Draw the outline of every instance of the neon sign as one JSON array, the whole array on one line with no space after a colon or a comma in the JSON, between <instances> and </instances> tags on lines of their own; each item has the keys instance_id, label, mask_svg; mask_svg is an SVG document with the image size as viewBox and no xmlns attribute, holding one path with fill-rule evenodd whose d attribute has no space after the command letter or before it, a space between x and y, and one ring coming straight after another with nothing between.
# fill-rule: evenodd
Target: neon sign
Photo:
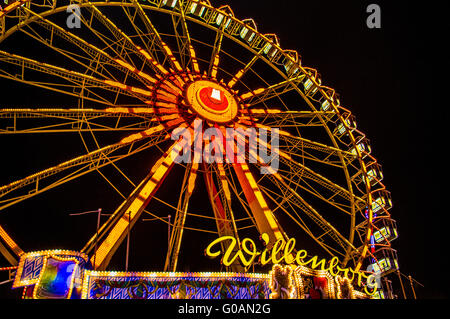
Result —
<instances>
[{"instance_id":1,"label":"neon sign","mask_svg":"<svg viewBox=\"0 0 450 319\"><path fill-rule=\"evenodd\" d=\"M283 239L279 239L270 249L266 248L262 251L258 251L255 242L248 238L242 239L240 247L236 247L237 241L233 236L223 236L210 243L206 248L205 253L208 257L215 258L221 255L221 243L227 243L227 248L223 253L221 263L226 266L230 266L237 261L246 267L252 265L258 257L260 262L263 266L270 263L274 265L283 263L289 265L295 264L313 269L318 269L329 272L334 277L338 277L346 278L351 282L356 280L358 287L364 287L364 291L369 295L373 295L378 289L374 274L367 274L360 271L356 271L350 267L346 268L341 268L339 258L335 256L329 261L325 259L318 260L318 256L308 257L307 250L301 250L295 251L296 239L291 237L287 242ZM267 246L269 242L269 235L265 233L260 236Z\"/></svg>"}]
</instances>

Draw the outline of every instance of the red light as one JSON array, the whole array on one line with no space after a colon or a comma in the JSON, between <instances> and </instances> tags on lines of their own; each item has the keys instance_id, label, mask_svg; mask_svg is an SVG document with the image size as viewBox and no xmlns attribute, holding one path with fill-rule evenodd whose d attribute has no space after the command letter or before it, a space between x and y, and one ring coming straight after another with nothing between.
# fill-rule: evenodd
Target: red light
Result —
<instances>
[{"instance_id":1,"label":"red light","mask_svg":"<svg viewBox=\"0 0 450 319\"><path fill-rule=\"evenodd\" d=\"M225 95L222 91L208 87L204 87L206 88L201 89L199 93L199 96L202 103L209 108L210 108L216 111L225 111L228 107L229 104L227 99Z\"/></svg>"}]
</instances>

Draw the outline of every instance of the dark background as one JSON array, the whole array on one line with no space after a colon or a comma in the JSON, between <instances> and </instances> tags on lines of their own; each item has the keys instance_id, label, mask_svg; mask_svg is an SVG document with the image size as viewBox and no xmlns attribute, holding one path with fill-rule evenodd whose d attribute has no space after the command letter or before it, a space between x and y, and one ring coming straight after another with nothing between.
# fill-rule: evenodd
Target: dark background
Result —
<instances>
[{"instance_id":1,"label":"dark background","mask_svg":"<svg viewBox=\"0 0 450 319\"><path fill-rule=\"evenodd\" d=\"M275 33L279 36L282 48L297 50L301 56L303 65L317 69L322 76L323 84L335 89L341 95L341 104L352 111L356 117L359 129L371 140L372 153L383 166L384 183L392 194L394 206L390 214L398 223L400 237L392 244L398 251L401 271L407 275L411 275L426 287L416 289L419 298L448 298L446 267L445 220L448 210L444 193L445 188L439 180L445 180L446 162L445 145L438 140L443 136L443 125L448 118L447 101L434 89L437 73L434 65L438 60L438 50L434 48L434 37L442 32L437 26L438 12L444 10L441 5L418 5L408 1L300 1L287 1L211 0L213 7L228 4L239 19L253 18L262 33ZM381 29L369 29L366 25L366 8L371 2L381 6L382 20ZM6 93L4 88L0 88L0 97ZM3 295L4 286L0 286L0 295ZM6 106L0 100L0 108ZM3 150L4 156L11 150ZM408 289L408 297L413 297Z\"/></svg>"}]
</instances>

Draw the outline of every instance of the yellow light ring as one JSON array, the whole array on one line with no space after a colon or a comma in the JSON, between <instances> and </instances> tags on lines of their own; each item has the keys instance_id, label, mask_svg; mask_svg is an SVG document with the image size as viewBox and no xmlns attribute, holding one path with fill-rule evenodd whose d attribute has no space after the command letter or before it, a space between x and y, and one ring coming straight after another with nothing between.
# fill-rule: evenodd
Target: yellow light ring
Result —
<instances>
[{"instance_id":1,"label":"yellow light ring","mask_svg":"<svg viewBox=\"0 0 450 319\"><path fill-rule=\"evenodd\" d=\"M237 102L232 93L227 89L214 81L204 80L199 80L192 83L186 88L184 96L186 104L196 113L202 118L209 121L224 124L233 121L237 116L239 107ZM227 107L222 110L213 108L207 105L200 94L205 89L217 90L228 101Z\"/></svg>"},{"instance_id":2,"label":"yellow light ring","mask_svg":"<svg viewBox=\"0 0 450 319\"><path fill-rule=\"evenodd\" d=\"M203 94L205 89L209 89L209 88L205 86L197 90L196 94L197 102L204 108L210 112L218 114L223 114L227 112L228 110L229 104L227 96L224 93L227 104L223 109L216 109L212 108L208 105L205 103L204 98L202 95ZM220 91L221 93L223 92L221 91Z\"/></svg>"}]
</instances>

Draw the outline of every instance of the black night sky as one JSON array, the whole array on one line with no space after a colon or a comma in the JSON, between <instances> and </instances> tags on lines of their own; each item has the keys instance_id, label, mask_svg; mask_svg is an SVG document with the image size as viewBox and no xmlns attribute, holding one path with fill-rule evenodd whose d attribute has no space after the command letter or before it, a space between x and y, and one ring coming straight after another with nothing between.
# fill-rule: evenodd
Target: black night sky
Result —
<instances>
[{"instance_id":1,"label":"black night sky","mask_svg":"<svg viewBox=\"0 0 450 319\"><path fill-rule=\"evenodd\" d=\"M445 223L442 219L448 212L443 189L435 178L448 169L443 150L437 139L442 133L439 123L448 119L448 103L441 99L435 100L438 92L431 90L435 70L431 64L429 35L432 31L440 32L433 25L432 8L414 7L410 1L364 0L338 1L315 0L311 1L210 0L213 6L229 5L239 19L253 18L261 33L275 33L279 36L282 48L297 50L302 58L302 65L317 69L322 76L322 83L335 89L341 95L341 104L356 116L358 127L371 141L372 153L383 167L385 185L392 194L393 202L392 216L398 223L399 237L392 245L398 252L401 272L410 275L425 286L416 290L418 298L448 298L446 267ZM14 146L4 141L8 136L2 135L0 142L9 148L2 147L1 185L5 184L16 178L8 176L15 173L14 154L27 155L19 145ZM371 2L381 6L382 18L382 29L369 29L366 25L366 8ZM36 167L46 168L38 153L19 163L30 166L20 172L32 173ZM2 86L0 90L0 109L16 105L8 87ZM9 295L4 286L0 286L0 297ZM104 196L100 189L93 189L99 197ZM0 267L8 265L0 258ZM407 287L408 297L412 298L411 290ZM95 228L94 221L89 220L90 225ZM75 212L83 207L74 207Z\"/></svg>"}]
</instances>

